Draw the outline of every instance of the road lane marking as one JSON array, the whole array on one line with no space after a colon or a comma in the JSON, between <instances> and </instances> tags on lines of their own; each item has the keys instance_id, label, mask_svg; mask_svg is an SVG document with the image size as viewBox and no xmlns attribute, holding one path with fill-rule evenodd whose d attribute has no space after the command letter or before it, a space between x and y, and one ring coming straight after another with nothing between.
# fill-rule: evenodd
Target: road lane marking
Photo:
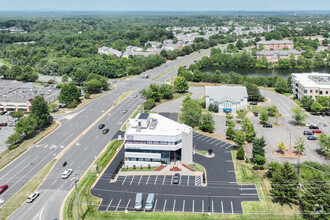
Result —
<instances>
[{"instance_id":1,"label":"road lane marking","mask_svg":"<svg viewBox=\"0 0 330 220\"><path fill-rule=\"evenodd\" d=\"M192 207L192 211L194 214L194 201L193 199Z\"/></svg>"},{"instance_id":2,"label":"road lane marking","mask_svg":"<svg viewBox=\"0 0 330 220\"><path fill-rule=\"evenodd\" d=\"M224 214L223 203L223 201L221 201L221 206L222 214Z\"/></svg>"},{"instance_id":3,"label":"road lane marking","mask_svg":"<svg viewBox=\"0 0 330 220\"><path fill-rule=\"evenodd\" d=\"M227 172L235 172L235 170L227 170Z\"/></svg>"},{"instance_id":4,"label":"road lane marking","mask_svg":"<svg viewBox=\"0 0 330 220\"><path fill-rule=\"evenodd\" d=\"M173 182L173 179L174 175L172 175L171 184L172 186Z\"/></svg>"},{"instance_id":5,"label":"road lane marking","mask_svg":"<svg viewBox=\"0 0 330 220\"><path fill-rule=\"evenodd\" d=\"M118 204L115 210L116 212L121 202L121 199L120 199Z\"/></svg>"},{"instance_id":6,"label":"road lane marking","mask_svg":"<svg viewBox=\"0 0 330 220\"><path fill-rule=\"evenodd\" d=\"M215 144L216 146L220 144L221 144L221 142L217 142L219 143Z\"/></svg>"},{"instance_id":7,"label":"road lane marking","mask_svg":"<svg viewBox=\"0 0 330 220\"><path fill-rule=\"evenodd\" d=\"M131 186L133 181L133 180L135 176L134 174L133 177L130 183Z\"/></svg>"},{"instance_id":8,"label":"road lane marking","mask_svg":"<svg viewBox=\"0 0 330 220\"><path fill-rule=\"evenodd\" d=\"M225 151L225 153L231 153L231 151Z\"/></svg>"},{"instance_id":9,"label":"road lane marking","mask_svg":"<svg viewBox=\"0 0 330 220\"><path fill-rule=\"evenodd\" d=\"M139 180L138 185L140 184L142 178L142 174Z\"/></svg>"},{"instance_id":10,"label":"road lane marking","mask_svg":"<svg viewBox=\"0 0 330 220\"><path fill-rule=\"evenodd\" d=\"M174 212L175 208L176 200L174 200L173 208L172 212Z\"/></svg>"},{"instance_id":11,"label":"road lane marking","mask_svg":"<svg viewBox=\"0 0 330 220\"><path fill-rule=\"evenodd\" d=\"M231 206L232 214L234 214L233 205L232 200L231 202Z\"/></svg>"},{"instance_id":12,"label":"road lane marking","mask_svg":"<svg viewBox=\"0 0 330 220\"><path fill-rule=\"evenodd\" d=\"M185 200L183 200L183 208L182 212L184 212L185 204Z\"/></svg>"},{"instance_id":13,"label":"road lane marking","mask_svg":"<svg viewBox=\"0 0 330 220\"><path fill-rule=\"evenodd\" d=\"M157 210L156 209L157 203L158 200L156 199L153 211Z\"/></svg>"},{"instance_id":14,"label":"road lane marking","mask_svg":"<svg viewBox=\"0 0 330 220\"><path fill-rule=\"evenodd\" d=\"M179 180L179 186L181 183L182 175Z\"/></svg>"},{"instance_id":15,"label":"road lane marking","mask_svg":"<svg viewBox=\"0 0 330 220\"><path fill-rule=\"evenodd\" d=\"M167 199L165 199L163 210L164 213L165 210Z\"/></svg>"},{"instance_id":16,"label":"road lane marking","mask_svg":"<svg viewBox=\"0 0 330 220\"><path fill-rule=\"evenodd\" d=\"M256 190L256 188L240 188L240 190Z\"/></svg>"},{"instance_id":17,"label":"road lane marking","mask_svg":"<svg viewBox=\"0 0 330 220\"><path fill-rule=\"evenodd\" d=\"M123 180L122 184L123 186L126 180L127 176L125 176L124 180Z\"/></svg>"},{"instance_id":18,"label":"road lane marking","mask_svg":"<svg viewBox=\"0 0 330 220\"><path fill-rule=\"evenodd\" d=\"M187 185L189 185L189 177L191 176L188 175Z\"/></svg>"},{"instance_id":19,"label":"road lane marking","mask_svg":"<svg viewBox=\"0 0 330 220\"><path fill-rule=\"evenodd\" d=\"M107 207L106 211L108 211L109 207L110 207L113 200L112 198L108 206Z\"/></svg>"},{"instance_id":20,"label":"road lane marking","mask_svg":"<svg viewBox=\"0 0 330 220\"><path fill-rule=\"evenodd\" d=\"M164 185L165 180L166 176L165 174L164 177L162 185Z\"/></svg>"},{"instance_id":21,"label":"road lane marking","mask_svg":"<svg viewBox=\"0 0 330 220\"><path fill-rule=\"evenodd\" d=\"M149 174L146 184L147 185L150 178L150 176Z\"/></svg>"},{"instance_id":22,"label":"road lane marking","mask_svg":"<svg viewBox=\"0 0 330 220\"><path fill-rule=\"evenodd\" d=\"M233 160L226 160L226 162L233 162Z\"/></svg>"},{"instance_id":23,"label":"road lane marking","mask_svg":"<svg viewBox=\"0 0 330 220\"><path fill-rule=\"evenodd\" d=\"M252 193L254 194L239 194L242 196L246 196L253 195L254 196L259 194L256 193Z\"/></svg>"},{"instance_id":24,"label":"road lane marking","mask_svg":"<svg viewBox=\"0 0 330 220\"><path fill-rule=\"evenodd\" d=\"M202 200L202 213L204 213L204 200Z\"/></svg>"},{"instance_id":25,"label":"road lane marking","mask_svg":"<svg viewBox=\"0 0 330 220\"><path fill-rule=\"evenodd\" d=\"M11 169L5 174L0 178L1 179L4 177L8 174L14 169L26 160L31 156L29 156L27 157L18 164Z\"/></svg>"},{"instance_id":26,"label":"road lane marking","mask_svg":"<svg viewBox=\"0 0 330 220\"><path fill-rule=\"evenodd\" d=\"M154 184L155 186L158 178L158 175L157 174L155 180Z\"/></svg>"},{"instance_id":27,"label":"road lane marking","mask_svg":"<svg viewBox=\"0 0 330 220\"><path fill-rule=\"evenodd\" d=\"M213 144L219 140L215 140L210 143L211 144Z\"/></svg>"},{"instance_id":28,"label":"road lane marking","mask_svg":"<svg viewBox=\"0 0 330 220\"><path fill-rule=\"evenodd\" d=\"M212 213L214 213L214 204L212 199Z\"/></svg>"},{"instance_id":29,"label":"road lane marking","mask_svg":"<svg viewBox=\"0 0 330 220\"><path fill-rule=\"evenodd\" d=\"M130 198L126 206L126 210L127 210L131 200Z\"/></svg>"}]
</instances>

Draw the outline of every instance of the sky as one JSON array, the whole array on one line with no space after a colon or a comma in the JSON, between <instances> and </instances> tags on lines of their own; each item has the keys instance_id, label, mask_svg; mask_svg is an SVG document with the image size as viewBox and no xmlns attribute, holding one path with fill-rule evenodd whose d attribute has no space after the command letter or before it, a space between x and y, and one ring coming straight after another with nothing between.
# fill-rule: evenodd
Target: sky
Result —
<instances>
[{"instance_id":1,"label":"sky","mask_svg":"<svg viewBox=\"0 0 330 220\"><path fill-rule=\"evenodd\" d=\"M249 11L281 11L304 10L330 10L330 0L0 0L0 10L67 10L90 11L225 11L236 11L240 10Z\"/></svg>"}]
</instances>

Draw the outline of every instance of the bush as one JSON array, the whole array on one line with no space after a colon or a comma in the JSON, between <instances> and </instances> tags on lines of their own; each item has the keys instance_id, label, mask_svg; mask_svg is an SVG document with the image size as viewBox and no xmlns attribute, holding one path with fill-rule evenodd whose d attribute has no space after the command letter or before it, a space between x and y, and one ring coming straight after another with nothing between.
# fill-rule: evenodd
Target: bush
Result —
<instances>
[{"instance_id":1,"label":"bush","mask_svg":"<svg viewBox=\"0 0 330 220\"><path fill-rule=\"evenodd\" d=\"M148 99L144 104L144 109L145 109L149 110L156 106L155 100L153 99Z\"/></svg>"},{"instance_id":2,"label":"bush","mask_svg":"<svg viewBox=\"0 0 330 220\"><path fill-rule=\"evenodd\" d=\"M240 160L244 160L245 155L244 148L242 147L240 147L237 152L236 157L236 158Z\"/></svg>"},{"instance_id":3,"label":"bush","mask_svg":"<svg viewBox=\"0 0 330 220\"><path fill-rule=\"evenodd\" d=\"M201 101L200 104L200 105L202 108L206 108L206 102L205 101Z\"/></svg>"},{"instance_id":4,"label":"bush","mask_svg":"<svg viewBox=\"0 0 330 220\"><path fill-rule=\"evenodd\" d=\"M73 101L69 103L67 107L69 108L73 108L77 107L78 103L78 101L77 100L73 100Z\"/></svg>"},{"instance_id":5,"label":"bush","mask_svg":"<svg viewBox=\"0 0 330 220\"><path fill-rule=\"evenodd\" d=\"M55 84L57 82L53 79L50 79L50 81L49 79L47 83L50 84Z\"/></svg>"},{"instance_id":6,"label":"bush","mask_svg":"<svg viewBox=\"0 0 330 220\"><path fill-rule=\"evenodd\" d=\"M90 99L91 95L92 94L86 93L84 96L85 99Z\"/></svg>"},{"instance_id":7,"label":"bush","mask_svg":"<svg viewBox=\"0 0 330 220\"><path fill-rule=\"evenodd\" d=\"M9 145L8 150L12 150L16 149L19 145L20 144L15 144L10 146Z\"/></svg>"},{"instance_id":8,"label":"bush","mask_svg":"<svg viewBox=\"0 0 330 220\"><path fill-rule=\"evenodd\" d=\"M208 149L208 154L212 155L211 154L213 153L213 149Z\"/></svg>"}]
</instances>

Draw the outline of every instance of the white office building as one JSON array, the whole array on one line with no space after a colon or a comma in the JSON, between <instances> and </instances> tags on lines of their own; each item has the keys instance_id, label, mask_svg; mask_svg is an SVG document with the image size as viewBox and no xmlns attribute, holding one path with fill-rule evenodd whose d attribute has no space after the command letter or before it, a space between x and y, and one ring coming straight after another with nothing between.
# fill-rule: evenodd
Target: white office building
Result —
<instances>
[{"instance_id":1,"label":"white office building","mask_svg":"<svg viewBox=\"0 0 330 220\"><path fill-rule=\"evenodd\" d=\"M214 104L218 106L219 112L232 112L236 113L237 110L243 109L247 109L247 104L248 96L247 92L246 87L240 86L239 87L229 86L223 85L225 86L206 86L205 88L206 106L208 108L210 104Z\"/></svg>"},{"instance_id":2,"label":"white office building","mask_svg":"<svg viewBox=\"0 0 330 220\"><path fill-rule=\"evenodd\" d=\"M173 161L180 161L183 163L188 164L192 163L193 133L193 129L187 125L181 124L158 114L149 113L151 114L142 113L137 115L134 119L129 119L126 126L125 141L125 166L131 167L136 166L159 166L163 164L169 164Z\"/></svg>"}]
</instances>

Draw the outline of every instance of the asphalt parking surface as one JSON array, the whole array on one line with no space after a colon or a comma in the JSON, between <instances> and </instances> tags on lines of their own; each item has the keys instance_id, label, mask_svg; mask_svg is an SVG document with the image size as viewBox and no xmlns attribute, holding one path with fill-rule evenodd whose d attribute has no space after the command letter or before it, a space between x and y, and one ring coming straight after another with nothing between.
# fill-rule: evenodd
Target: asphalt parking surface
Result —
<instances>
[{"instance_id":1,"label":"asphalt parking surface","mask_svg":"<svg viewBox=\"0 0 330 220\"><path fill-rule=\"evenodd\" d=\"M204 135L198 133L194 133L193 138L196 149L206 151L211 148L216 156L212 158L207 158L199 154L195 154L194 158L195 162L203 165L207 172L207 186L204 187L199 184L195 184L196 180L196 176L181 176L179 184L173 184L171 175L166 176L162 175L157 176L153 175L119 176L116 182L110 183L111 176L117 165L124 157L124 148L122 148L91 191L93 195L104 199L98 209L100 211L134 211L135 193L143 193L143 200L146 200L148 193L155 193L155 201L153 211L162 212L182 212L230 214L243 214L241 203L243 201L258 201L259 199L255 185L241 185L236 182L235 172L231 155L232 145L217 139Z\"/></svg>"}]
</instances>

